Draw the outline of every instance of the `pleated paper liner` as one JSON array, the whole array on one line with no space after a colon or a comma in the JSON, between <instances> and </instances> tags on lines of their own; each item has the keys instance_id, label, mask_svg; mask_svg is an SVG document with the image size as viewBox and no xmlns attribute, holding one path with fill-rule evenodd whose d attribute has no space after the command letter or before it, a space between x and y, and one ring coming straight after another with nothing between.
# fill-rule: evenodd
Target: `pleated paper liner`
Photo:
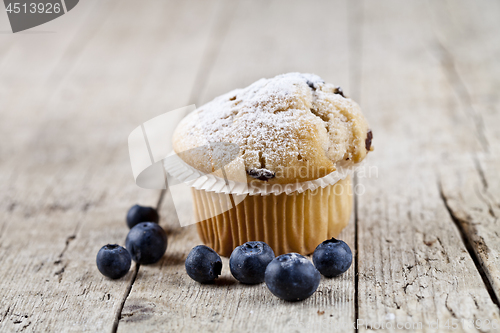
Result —
<instances>
[{"instance_id":1,"label":"pleated paper liner","mask_svg":"<svg viewBox=\"0 0 500 333\"><path fill-rule=\"evenodd\" d=\"M192 188L196 218L202 221L197 224L198 233L205 244L224 256L230 256L235 247L249 241L257 240L266 242L274 251L278 255L291 252L295 252L306 255L312 253L318 244L327 239L338 236L347 225L351 214L353 200L352 195L351 177L349 176L335 184L313 190L308 190L302 193L296 192L290 194L282 193L278 195L248 195L239 204L225 212L218 214L221 210L217 203L227 200L228 195L219 193L209 192Z\"/></svg>"},{"instance_id":2,"label":"pleated paper liner","mask_svg":"<svg viewBox=\"0 0 500 333\"><path fill-rule=\"evenodd\" d=\"M224 256L230 256L235 247L252 240L264 241L272 247L276 255L293 252L306 255L312 253L318 244L329 238L338 236L341 231L348 223L352 208L352 187L350 174L361 164L346 164L324 177L315 180L272 187L267 184L257 185L226 180L213 174L204 174L187 164L179 158L168 158L165 163L166 171L177 180L191 186L194 204L195 220L200 237L205 244ZM241 166L244 178L246 176L243 162L240 157L231 162Z\"/></svg>"}]
</instances>

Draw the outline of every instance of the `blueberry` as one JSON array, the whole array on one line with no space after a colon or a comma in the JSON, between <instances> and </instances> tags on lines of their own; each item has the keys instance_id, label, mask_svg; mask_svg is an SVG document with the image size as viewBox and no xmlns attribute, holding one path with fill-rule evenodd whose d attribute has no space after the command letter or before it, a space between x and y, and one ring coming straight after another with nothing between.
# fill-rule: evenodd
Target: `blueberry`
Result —
<instances>
[{"instance_id":1,"label":"blueberry","mask_svg":"<svg viewBox=\"0 0 500 333\"><path fill-rule=\"evenodd\" d=\"M159 223L159 216L156 209L151 207L146 207L138 205L133 205L127 213L126 220L128 227L131 229L136 225L142 222L150 222Z\"/></svg>"},{"instance_id":2,"label":"blueberry","mask_svg":"<svg viewBox=\"0 0 500 333\"><path fill-rule=\"evenodd\" d=\"M315 250L313 256L313 260L314 264L321 274L327 277L335 277L345 272L350 266L352 262L352 253L348 245L343 241L332 238L327 240L318 245Z\"/></svg>"},{"instance_id":3,"label":"blueberry","mask_svg":"<svg viewBox=\"0 0 500 333\"><path fill-rule=\"evenodd\" d=\"M158 224L151 222L142 222L133 227L129 232L126 238L126 247L130 253L134 261L140 264L153 264L160 260L167 248L167 237L165 232Z\"/></svg>"},{"instance_id":4,"label":"blueberry","mask_svg":"<svg viewBox=\"0 0 500 333\"><path fill-rule=\"evenodd\" d=\"M207 283L212 282L221 274L222 266L222 262L220 256L212 249L204 245L198 245L190 251L185 262L186 273L194 280L201 283Z\"/></svg>"},{"instance_id":5,"label":"blueberry","mask_svg":"<svg viewBox=\"0 0 500 333\"><path fill-rule=\"evenodd\" d=\"M275 257L274 253L270 246L264 242L258 241L251 241L235 248L230 257L229 265L232 275L239 281L246 284L255 284L264 282L265 278L265 271L267 266Z\"/></svg>"},{"instance_id":6,"label":"blueberry","mask_svg":"<svg viewBox=\"0 0 500 333\"><path fill-rule=\"evenodd\" d=\"M297 301L305 299L312 295L316 290L320 281L320 274L311 262L305 257L297 253L290 253L277 256L267 267L265 273L265 282L270 291L276 296L287 301Z\"/></svg>"},{"instance_id":7,"label":"blueberry","mask_svg":"<svg viewBox=\"0 0 500 333\"><path fill-rule=\"evenodd\" d=\"M102 247L99 251L96 257L96 263L99 270L103 275L112 279L118 279L126 275L130 268L131 264L131 257L129 252L124 248L116 244L109 244Z\"/></svg>"}]
</instances>

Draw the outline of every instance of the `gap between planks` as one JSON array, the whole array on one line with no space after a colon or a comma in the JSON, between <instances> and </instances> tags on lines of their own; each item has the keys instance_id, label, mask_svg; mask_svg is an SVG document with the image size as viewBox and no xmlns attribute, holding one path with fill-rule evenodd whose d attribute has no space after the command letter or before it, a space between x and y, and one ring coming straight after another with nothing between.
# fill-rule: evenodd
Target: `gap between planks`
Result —
<instances>
[{"instance_id":1,"label":"gap between planks","mask_svg":"<svg viewBox=\"0 0 500 333\"><path fill-rule=\"evenodd\" d=\"M349 81L349 88L354 100L361 104L361 94L362 72L361 68L362 64L362 58L363 40L362 36L363 26L363 0L356 1L347 3L347 18L348 29L351 41L348 45L349 61L348 75ZM353 211L354 217L354 323L358 322L359 316L359 306L358 302L359 296L358 292L359 276L358 226L358 204L359 200L358 195L354 190L353 200L354 199ZM353 178L353 187L355 190L358 183L357 173ZM354 328L354 332L357 333L358 329L357 324Z\"/></svg>"},{"instance_id":2,"label":"gap between planks","mask_svg":"<svg viewBox=\"0 0 500 333\"><path fill-rule=\"evenodd\" d=\"M210 71L214 65L221 48L223 40L230 26L232 20L233 14L237 7L237 2L231 2L229 6L224 6L225 2L221 2L216 14L217 18L212 29L211 36L205 49L204 55L194 83L188 105L199 103L199 96L207 84ZM129 283L115 315L111 331L113 333L117 332L123 309L137 277L141 265L136 264L134 274ZM163 202L164 197L167 195L168 189L166 190L162 190L159 196L156 207L157 211L159 211Z\"/></svg>"},{"instance_id":3,"label":"gap between planks","mask_svg":"<svg viewBox=\"0 0 500 333\"><path fill-rule=\"evenodd\" d=\"M445 207L448 212L450 217L458 230L466 249L474 263L481 277L487 291L493 303L500 309L500 302L499 298L495 294L493 286L488 277L481 263L480 259L476 253L467 232L465 231L459 218L453 211L449 204L445 194L439 174L437 176L438 182L437 186L438 186L439 193ZM478 172L480 177L481 177L480 172Z\"/></svg>"},{"instance_id":4,"label":"gap between planks","mask_svg":"<svg viewBox=\"0 0 500 333\"><path fill-rule=\"evenodd\" d=\"M467 116L470 117L474 125L475 135L485 153L490 153L490 143L485 134L485 125L483 117L481 113L477 111L472 102L473 98L471 93L467 87L464 80L459 73L452 53L448 49L439 37L435 27L431 23L432 32L437 46L437 50L434 54L438 59L446 78L450 85L451 89L455 94L459 103ZM449 203L444 190L439 173L437 175L439 193L444 205L460 234L462 241L475 265L482 279L486 289L493 303L500 309L500 300L494 290L494 286L482 264L482 260L478 255L472 242L471 235L464 228L460 219L453 210ZM483 186L487 189L487 183L485 175L480 165L476 154L473 158L475 169ZM427 10L432 10L428 3Z\"/></svg>"},{"instance_id":5,"label":"gap between planks","mask_svg":"<svg viewBox=\"0 0 500 333\"><path fill-rule=\"evenodd\" d=\"M112 333L116 333L118 328L124 306L128 297L129 296L138 274L141 265L136 263L134 267L134 272L132 278L131 278L123 297L117 309L115 314L111 331ZM168 186L167 189L161 191L157 202L156 207L157 211L160 211L161 206L163 202L164 197L166 196L168 191Z\"/></svg>"}]
</instances>

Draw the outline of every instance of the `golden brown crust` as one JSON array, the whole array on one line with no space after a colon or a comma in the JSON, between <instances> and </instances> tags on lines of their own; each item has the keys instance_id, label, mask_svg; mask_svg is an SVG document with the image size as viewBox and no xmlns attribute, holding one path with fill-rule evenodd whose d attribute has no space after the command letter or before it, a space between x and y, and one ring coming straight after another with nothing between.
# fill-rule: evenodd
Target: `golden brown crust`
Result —
<instances>
[{"instance_id":1,"label":"golden brown crust","mask_svg":"<svg viewBox=\"0 0 500 333\"><path fill-rule=\"evenodd\" d=\"M360 162L367 154L366 143L368 130L368 125L358 105L349 98L345 98L339 88L323 82L318 76L310 74L289 73L270 79L262 79L243 89L238 89L225 94L202 106L183 119L174 132L173 144L176 154L215 142L226 142L238 145L239 149L238 156L243 159L247 174L248 181L255 181L281 184L311 180L322 177L334 171L339 162ZM206 173L215 172L220 161L220 154L207 146L203 149L196 149L180 157L190 165ZM230 180L238 177L230 170L226 170L226 175Z\"/></svg>"}]
</instances>

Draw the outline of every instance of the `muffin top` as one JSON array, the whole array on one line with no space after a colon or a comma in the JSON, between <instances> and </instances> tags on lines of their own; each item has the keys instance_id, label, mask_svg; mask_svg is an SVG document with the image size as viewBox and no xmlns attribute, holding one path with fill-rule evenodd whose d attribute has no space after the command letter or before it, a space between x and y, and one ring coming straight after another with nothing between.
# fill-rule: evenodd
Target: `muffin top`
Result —
<instances>
[{"instance_id":1,"label":"muffin top","mask_svg":"<svg viewBox=\"0 0 500 333\"><path fill-rule=\"evenodd\" d=\"M344 96L340 87L324 82L319 76L312 74L288 73L269 79L261 79L246 88L233 90L196 109L180 122L173 134L173 150L187 163L203 172L221 174L220 167L235 157L240 157L243 161L248 181L283 184L317 179L335 171L337 166L361 162L371 148L372 135L358 105L352 100ZM228 166L224 168L228 179L242 179L236 176L237 171ZM211 149L211 143L227 143L226 154L221 153L220 149Z\"/></svg>"}]
</instances>

